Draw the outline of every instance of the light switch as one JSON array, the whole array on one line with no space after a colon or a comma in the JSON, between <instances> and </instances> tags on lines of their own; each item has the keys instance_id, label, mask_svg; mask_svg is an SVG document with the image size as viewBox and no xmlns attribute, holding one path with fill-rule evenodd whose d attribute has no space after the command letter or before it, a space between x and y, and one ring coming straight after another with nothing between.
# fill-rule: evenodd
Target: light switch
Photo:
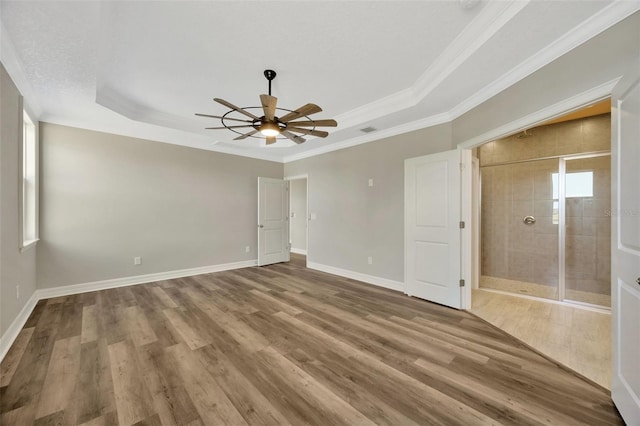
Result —
<instances>
[{"instance_id":1,"label":"light switch","mask_svg":"<svg viewBox=\"0 0 640 426\"><path fill-rule=\"evenodd\" d=\"M369 187L373 187L374 186L373 179L370 178L368 181L368 185Z\"/></svg>"}]
</instances>

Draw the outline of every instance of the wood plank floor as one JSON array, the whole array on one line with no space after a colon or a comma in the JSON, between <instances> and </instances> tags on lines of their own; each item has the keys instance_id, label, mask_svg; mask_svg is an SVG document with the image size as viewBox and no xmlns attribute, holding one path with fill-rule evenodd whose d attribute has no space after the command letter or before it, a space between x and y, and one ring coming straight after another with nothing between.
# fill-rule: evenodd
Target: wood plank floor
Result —
<instances>
[{"instance_id":1,"label":"wood plank floor","mask_svg":"<svg viewBox=\"0 0 640 426\"><path fill-rule=\"evenodd\" d=\"M527 425L614 425L622 423L607 393L532 352L505 333L471 315L361 283L306 269L298 262L237 270L50 299L39 302L1 366L0 391L1 425L60 424L108 425L159 424L199 425L341 425L471 425L500 424Z\"/></svg>"}]
</instances>

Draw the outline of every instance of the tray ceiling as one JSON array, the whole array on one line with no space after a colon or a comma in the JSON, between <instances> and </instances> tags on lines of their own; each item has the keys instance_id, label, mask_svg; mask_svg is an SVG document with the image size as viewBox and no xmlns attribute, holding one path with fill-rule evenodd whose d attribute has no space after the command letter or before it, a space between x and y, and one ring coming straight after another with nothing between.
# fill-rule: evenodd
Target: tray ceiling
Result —
<instances>
[{"instance_id":1,"label":"tray ceiling","mask_svg":"<svg viewBox=\"0 0 640 426\"><path fill-rule=\"evenodd\" d=\"M2 60L39 120L194 147L285 162L377 138L376 131L365 135L360 129L371 126L386 136L453 119L637 10L638 2L608 1L460 1L308 1L114 2L2 1L0 8L2 28ZM211 98L221 97L241 106L260 106L258 96L268 90L262 71L268 68L278 71L271 90L282 108L294 109L310 101L325 109L313 118L336 118L339 124L326 139L312 139L300 146L284 140L266 148L260 139L232 141L235 134L226 130L203 130L208 126L218 125L220 121L193 116L197 112L221 115L227 111Z\"/></svg>"}]
</instances>

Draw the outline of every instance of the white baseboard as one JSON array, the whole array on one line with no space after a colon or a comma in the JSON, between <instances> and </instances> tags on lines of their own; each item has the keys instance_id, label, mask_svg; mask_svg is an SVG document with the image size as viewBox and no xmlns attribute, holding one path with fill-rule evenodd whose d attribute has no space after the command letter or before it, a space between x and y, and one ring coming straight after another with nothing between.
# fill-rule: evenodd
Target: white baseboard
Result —
<instances>
[{"instance_id":1,"label":"white baseboard","mask_svg":"<svg viewBox=\"0 0 640 426\"><path fill-rule=\"evenodd\" d=\"M352 271L312 262L307 262L307 268L316 270L360 281L378 286L397 291L404 292L404 283L388 279Z\"/></svg>"},{"instance_id":2,"label":"white baseboard","mask_svg":"<svg viewBox=\"0 0 640 426\"><path fill-rule=\"evenodd\" d=\"M156 273L127 277L97 281L79 284L37 290L40 299L45 299L100 290L133 285L158 281L185 277L229 270L255 266L258 260L253 260L243 261L178 270Z\"/></svg>"},{"instance_id":3,"label":"white baseboard","mask_svg":"<svg viewBox=\"0 0 640 426\"><path fill-rule=\"evenodd\" d=\"M88 292L165 280L166 280L242 268L254 266L258 263L256 259L251 260L171 271L119 278L85 283L45 289L37 289L31 296L21 311L0 339L0 363L3 359L23 327L36 304L39 300Z\"/></svg>"},{"instance_id":4,"label":"white baseboard","mask_svg":"<svg viewBox=\"0 0 640 426\"><path fill-rule=\"evenodd\" d=\"M307 254L307 250L305 249L300 249L291 247L290 250L290 252L297 254L304 255L306 256Z\"/></svg>"},{"instance_id":5,"label":"white baseboard","mask_svg":"<svg viewBox=\"0 0 640 426\"><path fill-rule=\"evenodd\" d=\"M0 338L0 362L3 360L11 346L26 323L31 313L35 307L39 299L38 300L37 289L27 301L20 312L5 332Z\"/></svg>"}]
</instances>

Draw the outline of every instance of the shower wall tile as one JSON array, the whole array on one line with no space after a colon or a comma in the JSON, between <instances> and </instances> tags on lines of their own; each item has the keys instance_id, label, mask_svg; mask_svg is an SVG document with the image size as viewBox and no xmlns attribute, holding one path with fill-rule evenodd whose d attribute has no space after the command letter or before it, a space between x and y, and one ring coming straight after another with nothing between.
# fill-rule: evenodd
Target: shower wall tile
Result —
<instances>
[{"instance_id":1,"label":"shower wall tile","mask_svg":"<svg viewBox=\"0 0 640 426\"><path fill-rule=\"evenodd\" d=\"M583 132L583 141L582 150L585 152L597 151L610 149L611 129L611 122L609 114L606 114L598 116L590 117L590 119L583 121L582 134Z\"/></svg>"},{"instance_id":2,"label":"shower wall tile","mask_svg":"<svg viewBox=\"0 0 640 426\"><path fill-rule=\"evenodd\" d=\"M566 227L566 235L569 236L578 235L582 235L582 217L566 217L565 221Z\"/></svg>"},{"instance_id":3,"label":"shower wall tile","mask_svg":"<svg viewBox=\"0 0 640 426\"><path fill-rule=\"evenodd\" d=\"M583 198L567 198L565 206L566 208L566 218L573 217L582 217L583 213L582 209L583 205Z\"/></svg>"},{"instance_id":4,"label":"shower wall tile","mask_svg":"<svg viewBox=\"0 0 640 426\"><path fill-rule=\"evenodd\" d=\"M574 120L556 124L557 128L555 130L557 141L557 152L553 155L560 155L584 152L582 149L583 143L582 124L583 120Z\"/></svg>"},{"instance_id":5,"label":"shower wall tile","mask_svg":"<svg viewBox=\"0 0 640 426\"><path fill-rule=\"evenodd\" d=\"M518 134L493 141L478 148L478 155L481 166L506 162L541 158L545 157L578 153L610 150L611 128L610 113L601 115L538 127L528 130L532 136L518 139Z\"/></svg>"},{"instance_id":6,"label":"shower wall tile","mask_svg":"<svg viewBox=\"0 0 640 426\"><path fill-rule=\"evenodd\" d=\"M553 210L554 200L549 199L547 200L540 200L536 199L534 203L534 210L533 214L537 219L540 217L553 217Z\"/></svg>"},{"instance_id":7,"label":"shower wall tile","mask_svg":"<svg viewBox=\"0 0 640 426\"><path fill-rule=\"evenodd\" d=\"M558 224L553 224L553 217L536 217L537 221L534 227L534 234L545 234L558 235Z\"/></svg>"},{"instance_id":8,"label":"shower wall tile","mask_svg":"<svg viewBox=\"0 0 640 426\"><path fill-rule=\"evenodd\" d=\"M533 281L533 266L531 256L529 252L525 250L512 250L510 253L508 267L508 273L511 278L512 279L529 282Z\"/></svg>"}]
</instances>

